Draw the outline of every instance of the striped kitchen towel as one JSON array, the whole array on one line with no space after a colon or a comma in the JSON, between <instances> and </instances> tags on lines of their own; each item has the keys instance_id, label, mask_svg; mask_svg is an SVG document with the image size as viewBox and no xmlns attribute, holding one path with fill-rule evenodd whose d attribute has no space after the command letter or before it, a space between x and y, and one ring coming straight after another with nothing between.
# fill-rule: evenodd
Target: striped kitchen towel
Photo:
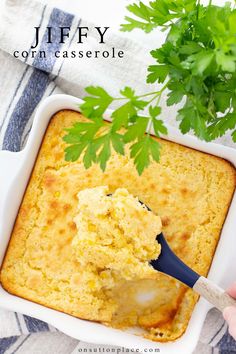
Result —
<instances>
[{"instance_id":1,"label":"striped kitchen towel","mask_svg":"<svg viewBox=\"0 0 236 354\"><path fill-rule=\"evenodd\" d=\"M106 37L106 44L98 44L94 25L83 20L76 14L70 14L58 9L49 7L30 0L0 0L0 145L0 149L19 151L25 144L30 131L35 110L42 99L50 95L63 92L79 97L83 97L85 87L89 85L100 85L109 90L110 94L115 94L122 86L129 85L136 88L138 92L145 92L144 84L146 75L146 68L150 58L145 48L123 37L120 37L109 32ZM0 310L0 354L6 353L41 354L60 354L76 353L88 350L92 352L97 350L98 346L80 342L60 333L56 329L45 323L21 314ZM208 315L196 353L230 353L236 351L236 344L227 333L227 327L218 310L212 309ZM78 51L77 29L78 25L91 28L85 43L80 45L79 50L87 50L96 51L105 50L109 52L113 49L124 51L124 58L73 58L55 57L55 51ZM70 35L65 37L65 43L60 44L58 31L52 33L52 44L47 43L47 28L60 26L70 27ZM42 51L47 51L47 58L42 58L33 52L32 46L35 40L35 34L34 27L40 27L39 42L38 48ZM14 51L25 54L17 58L13 56ZM176 116L174 109L171 115L169 110L167 116ZM104 349L114 352L115 348L107 347ZM227 139L224 143L229 144Z\"/></svg>"}]
</instances>

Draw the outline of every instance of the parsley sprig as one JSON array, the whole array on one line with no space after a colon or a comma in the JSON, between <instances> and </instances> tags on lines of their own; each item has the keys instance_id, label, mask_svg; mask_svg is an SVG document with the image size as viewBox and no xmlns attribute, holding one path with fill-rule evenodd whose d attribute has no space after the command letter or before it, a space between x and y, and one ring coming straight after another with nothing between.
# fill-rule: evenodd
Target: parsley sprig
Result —
<instances>
[{"instance_id":1,"label":"parsley sprig","mask_svg":"<svg viewBox=\"0 0 236 354\"><path fill-rule=\"evenodd\" d=\"M139 96L131 87L126 87L120 91L120 97L112 97L102 87L88 87L86 91L88 95L84 98L84 102L80 107L82 113L90 120L86 123L78 123L68 130L68 134L63 138L69 145L66 149L66 160L75 161L83 152L83 161L87 169L94 163L99 163L103 171L111 155L112 147L118 154L124 154L126 144L130 145L130 154L140 175L152 160L159 162L161 145L149 134L152 126L157 137L168 134L164 123L159 117L161 112L160 101L161 96L167 88L168 92L167 106L171 106L181 102L183 107L179 110L176 118L182 133L192 132L202 140L211 141L230 131L234 142L236 141L236 10L228 3L221 7L213 5L210 0L208 6L204 6L197 0L154 0L147 5L140 1L127 7L132 16L126 17L126 23L122 25L121 31L129 31L139 29L149 32L155 28L160 28L167 33L166 42L160 47L150 52L156 63L148 67L147 83L157 83L162 84L162 89ZM107 125L102 118L113 102L120 105L111 115L111 124Z\"/></svg>"}]
</instances>

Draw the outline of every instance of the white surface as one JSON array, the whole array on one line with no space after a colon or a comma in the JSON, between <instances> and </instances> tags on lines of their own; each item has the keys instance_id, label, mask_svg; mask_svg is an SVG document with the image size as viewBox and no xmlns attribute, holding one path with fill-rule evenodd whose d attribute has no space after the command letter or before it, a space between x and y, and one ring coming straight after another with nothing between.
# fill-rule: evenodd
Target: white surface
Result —
<instances>
[{"instance_id":1,"label":"white surface","mask_svg":"<svg viewBox=\"0 0 236 354\"><path fill-rule=\"evenodd\" d=\"M0 307L29 315L47 322L54 326L63 332L75 338L88 342L114 345L140 349L157 347L161 349L161 354L173 354L177 353L186 354L192 353L198 341L200 333L206 314L211 306L204 299L198 302L193 313L186 332L179 340L171 343L155 343L122 331L109 328L97 323L81 320L9 294L0 286ZM15 153L4 151L0 152L1 179L0 184L0 265L3 259L17 212L40 146L45 131L52 115L59 110L65 108L77 110L79 101L75 97L64 95L55 95L48 98L41 103L36 113L33 125L26 147L21 152ZM236 211L236 197L234 196L222 233L209 275L210 279L222 287L227 286L236 276L234 250L231 245L235 242L234 232L236 224L234 215ZM193 137L187 135L183 136L176 128L168 127L169 131L168 139L193 148L225 158L236 166L236 151L231 148L210 143L204 143Z\"/></svg>"}]
</instances>

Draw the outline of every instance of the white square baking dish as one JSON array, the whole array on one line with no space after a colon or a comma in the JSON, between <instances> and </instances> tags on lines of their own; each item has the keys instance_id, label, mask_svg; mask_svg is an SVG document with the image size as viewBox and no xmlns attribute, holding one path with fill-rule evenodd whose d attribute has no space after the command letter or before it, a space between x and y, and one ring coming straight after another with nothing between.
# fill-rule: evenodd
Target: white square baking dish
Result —
<instances>
[{"instance_id":1,"label":"white square baking dish","mask_svg":"<svg viewBox=\"0 0 236 354\"><path fill-rule=\"evenodd\" d=\"M8 293L0 285L0 307L29 315L49 323L68 335L81 340L98 344L105 344L121 346L142 351L149 348L159 349L162 354L188 354L192 353L197 343L204 320L211 305L201 298L196 305L185 333L182 337L173 342L163 343L156 343L128 332L109 328L101 324L79 319L23 299ZM19 152L0 151L0 265L1 265L11 234L15 219L42 140L48 124L53 114L62 109L71 109L79 112L80 99L66 95L54 95L44 100L37 109L32 128L27 144L23 150ZM222 231L221 236L208 277L220 286L225 287L231 282L236 279L235 258L234 246L235 242L236 212L236 199L235 194ZM168 127L169 131L168 140L208 153L224 158L236 166L236 150L212 143L205 143L192 136L184 135L172 127Z\"/></svg>"}]
</instances>

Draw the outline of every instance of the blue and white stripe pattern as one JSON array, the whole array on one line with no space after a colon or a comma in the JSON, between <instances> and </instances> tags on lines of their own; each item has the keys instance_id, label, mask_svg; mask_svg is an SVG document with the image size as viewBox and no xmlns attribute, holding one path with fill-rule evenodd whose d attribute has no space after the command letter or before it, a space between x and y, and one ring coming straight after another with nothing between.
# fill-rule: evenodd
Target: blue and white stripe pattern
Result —
<instances>
[{"instance_id":1,"label":"blue and white stripe pattern","mask_svg":"<svg viewBox=\"0 0 236 354\"><path fill-rule=\"evenodd\" d=\"M0 110L0 148L13 151L18 151L24 146L31 128L33 114L40 101L45 97L54 93L65 92L81 96L83 87L92 84L107 86L108 82L112 82L115 89L126 84L136 87L141 91L145 75L145 60L140 60L142 48L122 38L114 37L113 43L108 44L112 47L115 46L121 49L126 48L127 58L125 62L113 64L108 61L99 64L97 72L92 66L88 67L88 62L80 61L80 71L78 65L70 73L71 68L66 67L64 58L57 59L53 54L56 50L72 48L77 27L81 21L78 17L58 9L51 9L38 3L33 6L31 0L6 0L11 3L7 17L11 17L13 8L12 4L15 1L16 6L20 7L23 14L27 11L32 11L33 20L31 26L40 26L45 31L40 34L40 50L47 50L47 58L43 59L38 56L20 61L12 57L7 49L7 41L4 48L0 30L0 97L1 101ZM65 354L78 352L78 348L89 348L91 353L93 346L81 343L60 333L56 329L41 321L23 315L5 311L0 309L0 354L27 353ZM209 315L202 334L202 341L196 350L195 354L220 353L236 353L236 346L231 337L227 335L227 327L218 311L214 310ZM53 44L47 45L46 40L46 26L60 26L71 27L71 36L61 45L56 33L53 34ZM29 51L34 39L29 37L28 45ZM94 44L94 37L89 44ZM81 81L82 88L77 84ZM0 11L0 26L2 21ZM140 72L137 79L136 72ZM18 9L16 9L16 17L18 14ZM27 22L30 17L28 12ZM107 80L107 72L110 72Z\"/></svg>"},{"instance_id":2,"label":"blue and white stripe pattern","mask_svg":"<svg viewBox=\"0 0 236 354\"><path fill-rule=\"evenodd\" d=\"M16 104L9 120L7 128L4 136L2 148L6 150L15 151L19 151L21 146L22 138L25 128L35 109L42 98L51 82L50 75L56 61L56 57L52 53L61 48L60 40L56 37L58 32L53 32L52 41L53 43L49 45L47 42L46 32L41 41L40 50L47 51L47 59L41 58L37 55L32 63L31 74L17 103ZM49 27L56 26L62 26L71 27L74 16L57 9L53 9L50 16L47 26ZM42 19L45 12L45 6L42 13ZM26 73L24 71L22 79Z\"/></svg>"}]
</instances>

